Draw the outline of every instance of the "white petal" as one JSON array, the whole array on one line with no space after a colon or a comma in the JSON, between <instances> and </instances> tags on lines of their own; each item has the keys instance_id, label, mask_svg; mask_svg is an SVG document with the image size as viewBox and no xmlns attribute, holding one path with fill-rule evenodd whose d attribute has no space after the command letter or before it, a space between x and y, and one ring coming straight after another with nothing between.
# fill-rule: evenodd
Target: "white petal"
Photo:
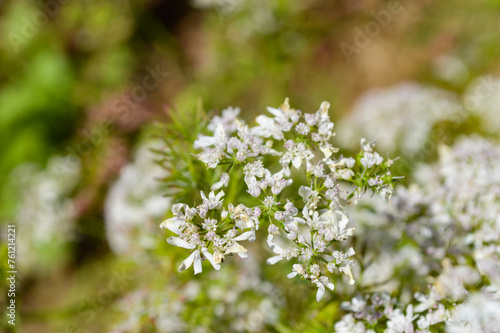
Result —
<instances>
[{"instance_id":1,"label":"white petal","mask_svg":"<svg viewBox=\"0 0 500 333\"><path fill-rule=\"evenodd\" d=\"M282 254L283 253L283 249L278 245L272 242L272 235L268 235L271 237L268 237L267 242L268 245L272 251L278 254Z\"/></svg>"},{"instance_id":2,"label":"white petal","mask_svg":"<svg viewBox=\"0 0 500 333\"><path fill-rule=\"evenodd\" d=\"M355 252L353 248L351 247L346 253L346 257L350 257L356 254L355 253Z\"/></svg>"},{"instance_id":3,"label":"white petal","mask_svg":"<svg viewBox=\"0 0 500 333\"><path fill-rule=\"evenodd\" d=\"M171 245L177 246L183 248L190 249L194 249L196 246L187 242L186 241L181 239L178 237L169 237L167 240L167 242Z\"/></svg>"},{"instance_id":4,"label":"white petal","mask_svg":"<svg viewBox=\"0 0 500 333\"><path fill-rule=\"evenodd\" d=\"M179 203L173 205L171 210L174 215L177 215L183 208L186 209L189 207L185 204Z\"/></svg>"},{"instance_id":5,"label":"white petal","mask_svg":"<svg viewBox=\"0 0 500 333\"><path fill-rule=\"evenodd\" d=\"M202 271L202 262L201 257L199 251L200 250L196 250L197 254L195 257L194 262L194 273L195 275L201 273Z\"/></svg>"},{"instance_id":6,"label":"white petal","mask_svg":"<svg viewBox=\"0 0 500 333\"><path fill-rule=\"evenodd\" d=\"M223 127L222 123L218 123L216 128L214 138L215 136L216 141L218 140L220 141L224 139L225 139L226 134L225 133L224 127Z\"/></svg>"},{"instance_id":7,"label":"white petal","mask_svg":"<svg viewBox=\"0 0 500 333\"><path fill-rule=\"evenodd\" d=\"M197 140L195 140L194 144L194 148L198 149L199 148L203 148L211 146L215 144L216 142L216 141L215 137L211 137L202 135L200 135Z\"/></svg>"},{"instance_id":8,"label":"white petal","mask_svg":"<svg viewBox=\"0 0 500 333\"><path fill-rule=\"evenodd\" d=\"M413 305L411 304L409 305L408 305L406 313L407 313L406 317L408 318L412 318L413 316Z\"/></svg>"},{"instance_id":9,"label":"white petal","mask_svg":"<svg viewBox=\"0 0 500 333\"><path fill-rule=\"evenodd\" d=\"M326 285L326 288L327 286L330 290L334 290L334 284L332 282L328 282Z\"/></svg>"},{"instance_id":10,"label":"white petal","mask_svg":"<svg viewBox=\"0 0 500 333\"><path fill-rule=\"evenodd\" d=\"M272 178L275 180L281 180L283 177L284 173L284 169L281 170L273 175Z\"/></svg>"},{"instance_id":11,"label":"white petal","mask_svg":"<svg viewBox=\"0 0 500 333\"><path fill-rule=\"evenodd\" d=\"M224 191L221 191L214 197L218 200L216 201L220 201L221 198L225 195ZM213 193L212 191L211 193Z\"/></svg>"},{"instance_id":12,"label":"white petal","mask_svg":"<svg viewBox=\"0 0 500 333\"><path fill-rule=\"evenodd\" d=\"M237 237L233 238L234 241L241 241L248 240L253 237L255 237L255 232L249 231L247 231Z\"/></svg>"},{"instance_id":13,"label":"white petal","mask_svg":"<svg viewBox=\"0 0 500 333\"><path fill-rule=\"evenodd\" d=\"M327 159L332 155L332 152L329 146L325 145L320 145L320 149L323 153Z\"/></svg>"},{"instance_id":14,"label":"white petal","mask_svg":"<svg viewBox=\"0 0 500 333\"><path fill-rule=\"evenodd\" d=\"M215 191L221 188L222 188L223 184L223 181L218 181L220 182L217 182L210 187L211 191Z\"/></svg>"},{"instance_id":15,"label":"white petal","mask_svg":"<svg viewBox=\"0 0 500 333\"><path fill-rule=\"evenodd\" d=\"M282 115L284 113L279 109L278 109L271 107L267 107L267 111L274 115L274 116L278 117Z\"/></svg>"},{"instance_id":16,"label":"white petal","mask_svg":"<svg viewBox=\"0 0 500 333\"><path fill-rule=\"evenodd\" d=\"M257 185L257 181L255 176L252 174L249 173L245 175L244 180L248 187L255 186Z\"/></svg>"},{"instance_id":17,"label":"white petal","mask_svg":"<svg viewBox=\"0 0 500 333\"><path fill-rule=\"evenodd\" d=\"M238 256L242 258L247 258L248 257L247 253L238 253Z\"/></svg>"},{"instance_id":18,"label":"white petal","mask_svg":"<svg viewBox=\"0 0 500 333\"><path fill-rule=\"evenodd\" d=\"M207 248L202 248L202 252L205 257L212 265L215 270L219 270L221 266L219 265L221 264L215 263L215 261L213 256L210 252L209 253Z\"/></svg>"},{"instance_id":19,"label":"white petal","mask_svg":"<svg viewBox=\"0 0 500 333\"><path fill-rule=\"evenodd\" d=\"M342 268L341 266L341 271L348 275L350 279L349 282L350 285L354 285L355 283L355 281L352 274L350 266L343 266Z\"/></svg>"},{"instance_id":20,"label":"white petal","mask_svg":"<svg viewBox=\"0 0 500 333\"><path fill-rule=\"evenodd\" d=\"M272 257L268 259L267 259L266 263L269 265L273 265L282 260L284 258L280 256L275 256L273 257Z\"/></svg>"},{"instance_id":21,"label":"white petal","mask_svg":"<svg viewBox=\"0 0 500 333\"><path fill-rule=\"evenodd\" d=\"M260 115L255 118L256 122L261 126L255 127L262 131L268 130L273 128L274 126L274 124L273 119L267 116L263 115Z\"/></svg>"},{"instance_id":22,"label":"white petal","mask_svg":"<svg viewBox=\"0 0 500 333\"><path fill-rule=\"evenodd\" d=\"M167 229L179 235L181 231L179 229L182 224L184 221L178 218L178 217L174 217L164 221L160 224L160 228L165 229Z\"/></svg>"},{"instance_id":23,"label":"white petal","mask_svg":"<svg viewBox=\"0 0 500 333\"><path fill-rule=\"evenodd\" d=\"M307 187L302 185L299 189L298 194L305 200L307 200L311 194L312 192L311 188Z\"/></svg>"},{"instance_id":24,"label":"white petal","mask_svg":"<svg viewBox=\"0 0 500 333\"><path fill-rule=\"evenodd\" d=\"M237 218L235 222L236 226L241 229L247 229L252 227L253 225L253 224L249 219L247 220L239 218ZM233 239L237 241L243 240L247 240L248 238L237 239L246 233L243 233L243 234Z\"/></svg>"},{"instance_id":25,"label":"white petal","mask_svg":"<svg viewBox=\"0 0 500 333\"><path fill-rule=\"evenodd\" d=\"M223 173L220 178L220 182L221 180L224 184L224 186L227 186L229 182L230 178L229 174L227 173Z\"/></svg>"},{"instance_id":26,"label":"white petal","mask_svg":"<svg viewBox=\"0 0 500 333\"><path fill-rule=\"evenodd\" d=\"M296 169L299 169L302 163L302 159L299 157L295 157L292 159L292 163Z\"/></svg>"},{"instance_id":27,"label":"white petal","mask_svg":"<svg viewBox=\"0 0 500 333\"><path fill-rule=\"evenodd\" d=\"M290 166L284 166L283 172L284 170L284 174L286 177L290 177L291 173L291 171L289 167Z\"/></svg>"},{"instance_id":28,"label":"white petal","mask_svg":"<svg viewBox=\"0 0 500 333\"><path fill-rule=\"evenodd\" d=\"M257 186L252 186L254 187L249 187L248 191L247 191L251 196L255 197L259 197L261 192L261 189Z\"/></svg>"},{"instance_id":29,"label":"white petal","mask_svg":"<svg viewBox=\"0 0 500 333\"><path fill-rule=\"evenodd\" d=\"M289 279L293 278L299 273L295 272L292 272L288 274L287 277Z\"/></svg>"},{"instance_id":30,"label":"white petal","mask_svg":"<svg viewBox=\"0 0 500 333\"><path fill-rule=\"evenodd\" d=\"M306 222L306 220L302 218L298 217L295 217L293 220L293 221L301 224L305 224Z\"/></svg>"},{"instance_id":31,"label":"white petal","mask_svg":"<svg viewBox=\"0 0 500 333\"><path fill-rule=\"evenodd\" d=\"M228 248L226 249L225 254L236 253L246 253L247 251L248 250L236 242L234 242L234 244Z\"/></svg>"},{"instance_id":32,"label":"white petal","mask_svg":"<svg viewBox=\"0 0 500 333\"><path fill-rule=\"evenodd\" d=\"M252 236L248 239L250 242L254 242L256 239L255 229L252 229L251 232L252 232ZM258 224L257 227L258 229Z\"/></svg>"},{"instance_id":33,"label":"white petal","mask_svg":"<svg viewBox=\"0 0 500 333\"><path fill-rule=\"evenodd\" d=\"M321 301L322 297L323 298L325 291L325 286L321 283L317 282L319 283L316 283L318 287L318 289L316 297L317 302Z\"/></svg>"},{"instance_id":34,"label":"white petal","mask_svg":"<svg viewBox=\"0 0 500 333\"><path fill-rule=\"evenodd\" d=\"M181 272L185 270L190 267L192 265L196 255L199 254L199 251L197 250L192 253L191 254L188 258L184 260L178 270Z\"/></svg>"},{"instance_id":35,"label":"white petal","mask_svg":"<svg viewBox=\"0 0 500 333\"><path fill-rule=\"evenodd\" d=\"M340 216L340 221L338 221L339 229L342 230L344 229L349 221L348 217L342 212L340 211L335 211L336 215L341 215ZM335 217L339 218L337 216Z\"/></svg>"},{"instance_id":36,"label":"white petal","mask_svg":"<svg viewBox=\"0 0 500 333\"><path fill-rule=\"evenodd\" d=\"M273 185L271 189L271 192L275 195L279 195L281 193L281 189L275 185Z\"/></svg>"}]
</instances>

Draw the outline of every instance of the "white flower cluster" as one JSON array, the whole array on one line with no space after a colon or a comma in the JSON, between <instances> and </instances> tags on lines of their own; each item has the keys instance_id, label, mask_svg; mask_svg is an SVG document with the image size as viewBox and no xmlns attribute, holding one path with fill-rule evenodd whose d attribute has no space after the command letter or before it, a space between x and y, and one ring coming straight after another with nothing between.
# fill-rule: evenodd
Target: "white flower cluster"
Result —
<instances>
[{"instance_id":1,"label":"white flower cluster","mask_svg":"<svg viewBox=\"0 0 500 333\"><path fill-rule=\"evenodd\" d=\"M363 333L374 333L376 328L377 332L392 333L405 333L409 332L422 333L428 333L445 331L448 333L499 332L500 318L500 296L498 287L488 287L481 291L470 294L463 303L458 305L447 302L441 298L438 292L432 287L427 294L415 293L412 302L406 306L405 313L401 309L400 302L396 299L390 297L389 293L376 293L369 295L357 295L350 301L341 303L341 309L347 312L335 325L335 332L342 333L358 332Z\"/></svg>"},{"instance_id":2,"label":"white flower cluster","mask_svg":"<svg viewBox=\"0 0 500 333\"><path fill-rule=\"evenodd\" d=\"M343 146L353 148L357 142L357 136L361 134L377 140L378 149L410 156L410 155L428 151L428 145L442 141L441 135L446 134L442 130L451 124L456 128L461 125L465 125L469 128L474 123L479 126L481 132L498 137L500 125L500 114L497 109L500 102L500 78L489 75L478 78L466 87L465 92L460 99L454 92L434 87L426 86L415 83L403 83L392 87L380 89L374 89L366 93L358 99L349 115L341 123L338 131L339 141ZM469 121L474 118L474 122Z\"/></svg>"},{"instance_id":3,"label":"white flower cluster","mask_svg":"<svg viewBox=\"0 0 500 333\"><path fill-rule=\"evenodd\" d=\"M162 187L158 179L165 177L166 171L155 163L156 155L150 150L155 149L161 149L162 145L156 141L151 141L140 145L134 157L134 161L123 168L117 181L111 186L106 198L105 209L106 234L109 245L115 254L126 256L140 256L146 250L156 248L155 231L157 227L155 222L165 214L170 205L169 201L162 196Z\"/></svg>"},{"instance_id":4,"label":"white flower cluster","mask_svg":"<svg viewBox=\"0 0 500 333\"><path fill-rule=\"evenodd\" d=\"M276 30L277 22L274 12L279 5L276 3L263 0L190 0L191 6L204 10L214 9L218 14L232 19L233 17L229 36L233 45L244 45L250 39L263 34L267 34ZM210 29L214 35L219 31L220 27L217 25L212 25ZM235 20L234 17L243 17L243 20ZM217 43L217 39L215 39L214 43ZM220 36L216 35L215 38Z\"/></svg>"},{"instance_id":5,"label":"white flower cluster","mask_svg":"<svg viewBox=\"0 0 500 333\"><path fill-rule=\"evenodd\" d=\"M473 137L461 140L451 149L442 145L440 149L440 158L437 166L430 169L423 168L419 176L422 180L422 190L428 201L424 206L426 213L416 221L408 225L407 232L411 238L417 240L425 254L429 265L429 270L435 269L437 263L441 262L443 274L436 281L445 294L460 298L466 295L459 290L465 290L464 284L472 285L479 280L479 275L483 275L495 283L500 283L500 272L498 240L500 239L500 173L496 166L500 161L500 147L484 139ZM475 266L467 266L468 262L476 262ZM453 265L449 261L459 262Z\"/></svg>"},{"instance_id":6,"label":"white flower cluster","mask_svg":"<svg viewBox=\"0 0 500 333\"><path fill-rule=\"evenodd\" d=\"M491 134L498 136L498 130L500 127L500 114L498 111L498 106L500 103L500 78L489 75L477 78L467 87L463 99L463 103L466 108L477 117L479 118L482 129Z\"/></svg>"},{"instance_id":7,"label":"white flower cluster","mask_svg":"<svg viewBox=\"0 0 500 333\"><path fill-rule=\"evenodd\" d=\"M148 327L152 326L160 331L167 332L185 332L187 327L182 317L182 313L185 307L184 303L180 299L177 294L179 290L178 291L171 287L158 290L152 290L149 288L139 288L127 294L117 302L116 307L117 312L126 314L126 319L112 325L106 332L111 333L141 332L145 319L149 321ZM183 296L189 296L186 291Z\"/></svg>"},{"instance_id":8,"label":"white flower cluster","mask_svg":"<svg viewBox=\"0 0 500 333\"><path fill-rule=\"evenodd\" d=\"M11 186L13 192L19 195L16 205L15 215L13 216L12 223L18 226L19 239L18 243L19 249L18 264L23 268L24 274L33 271L38 273L52 267L67 254L67 246L74 236L75 225L77 217L77 213L74 201L71 196L80 179L81 168L77 163L71 167L61 168L61 165L65 165L65 157L55 156L49 160L45 169L33 164L22 164L12 172L11 182L6 186Z\"/></svg>"},{"instance_id":9,"label":"white flower cluster","mask_svg":"<svg viewBox=\"0 0 500 333\"><path fill-rule=\"evenodd\" d=\"M282 310L285 305L285 300L276 285L263 279L258 261L249 258L240 265L229 266L227 270L210 274L202 280L194 280L184 283L177 279L173 279L165 283L158 284L153 280L148 282L148 287L140 287L128 293L115 304L115 309L120 315L117 322L110 324L109 333L117 333L138 332L147 327L152 327L161 332L201 332L225 331L234 332L264 332L267 325L275 325L278 321ZM200 320L198 314L203 314L204 319ZM209 312L210 316L205 317L205 313Z\"/></svg>"},{"instance_id":10,"label":"white flower cluster","mask_svg":"<svg viewBox=\"0 0 500 333\"><path fill-rule=\"evenodd\" d=\"M469 333L476 332L493 333L500 332L500 292L498 287L489 288L469 295L465 301L454 309L450 319L446 324L446 329L447 333Z\"/></svg>"},{"instance_id":11,"label":"white flower cluster","mask_svg":"<svg viewBox=\"0 0 500 333\"><path fill-rule=\"evenodd\" d=\"M183 271L193 265L195 274L202 273L202 259L208 259L214 269L219 270L220 264L226 255L238 254L242 258L246 257L247 249L237 242L246 241L244 240L255 241L255 231L259 225L260 208L248 208L241 204L235 207L230 203L227 210L222 208L224 192L220 191L217 195L212 191L207 198L202 191L203 204L192 208L184 204L175 204L172 208L173 217L163 222L160 226L176 233L178 237L168 237L167 242L172 245L194 250L188 258L180 266L179 271ZM208 248L212 243L212 253Z\"/></svg>"},{"instance_id":12,"label":"white flower cluster","mask_svg":"<svg viewBox=\"0 0 500 333\"><path fill-rule=\"evenodd\" d=\"M213 8L219 9L222 13L227 14L231 13L232 12L239 6L240 6L243 1L244 0L192 0L192 5L193 5L198 8L204 9Z\"/></svg>"},{"instance_id":13,"label":"white flower cluster","mask_svg":"<svg viewBox=\"0 0 500 333\"><path fill-rule=\"evenodd\" d=\"M212 272L206 291L210 300L209 308L214 308L215 320L228 322L231 331L240 332L261 332L265 331L266 325L272 325L278 322L281 310L286 305L285 300L278 287L269 281L263 280L262 271L257 260L251 257L246 260L242 261L240 265L236 265L230 269L219 272ZM227 287L228 285L232 286L228 291Z\"/></svg>"},{"instance_id":14,"label":"white flower cluster","mask_svg":"<svg viewBox=\"0 0 500 333\"><path fill-rule=\"evenodd\" d=\"M327 274L337 272L347 274L350 284L355 284L352 272L354 250L351 248L344 252L333 249L335 243L344 241L353 235L354 229L347 227L349 220L343 209L353 198L355 203L368 189L378 193L389 200L392 193L392 176L389 169L394 161L386 160L373 150L374 143L361 140L362 151L354 158L334 155L339 151L331 143L334 125L328 115L329 103L324 101L317 112L309 114L291 108L287 98L280 108L267 108L271 116L259 115L256 119L256 125L251 127L238 119L239 109L224 110L221 117L214 118L207 128L213 132L212 136L200 135L193 145L203 150L196 157L210 169L215 169L219 166L228 166L227 173L221 173L220 180L211 186L211 192L207 195L201 191L203 203L193 208L183 203L175 204L172 209L173 217L163 222L161 226L175 233L177 237L168 238L168 243L194 251L180 266L181 271L193 265L195 274L202 272L202 260L207 259L217 271L225 256L236 254L245 258L247 250L240 242L248 240L254 241L261 222L268 224L267 243L275 255L266 261L272 265L283 259L297 261L289 278L298 276L318 286L317 301L321 300L327 288L333 290L334 286ZM240 179L242 174L249 198L235 198L239 201L254 199L254 207L230 203L223 209L223 187L238 186L238 182L230 183L230 179ZM297 181L292 177L305 176L307 183L299 186L297 195L283 192ZM351 184L350 190L340 190L343 182ZM279 169L276 173L268 169L279 165Z\"/></svg>"},{"instance_id":15,"label":"white flower cluster","mask_svg":"<svg viewBox=\"0 0 500 333\"><path fill-rule=\"evenodd\" d=\"M432 288L427 296L416 292L413 299L419 304L408 304L404 312L398 305L399 302L387 293L374 293L370 295L356 295L351 301L343 302L340 307L349 313L343 316L341 320L335 323L335 328L336 332L341 333L355 332L366 333L375 333L375 326L378 332L391 333L406 333L410 332L425 333L435 332L438 325L450 319L451 315L444 305L440 303L434 290Z\"/></svg>"},{"instance_id":16,"label":"white flower cluster","mask_svg":"<svg viewBox=\"0 0 500 333\"><path fill-rule=\"evenodd\" d=\"M398 315L399 323L396 330L389 325L393 320L388 313L383 315L388 319L386 332L425 332L436 331L430 326L439 325L448 332L497 332L500 312L493 310L500 305L498 289L500 282L500 173L496 166L500 163L500 146L483 138L469 137L460 140L451 148L444 146L439 147L440 156L438 164L420 167L416 174L418 181L407 188L397 188L393 200L394 206L390 207L382 203L370 207L370 214L351 214L357 228L373 236L364 239L363 268L361 285L379 290L384 289L397 291L401 294L422 290L424 285L431 284L428 295L416 294L414 299L422 304L408 306L406 316ZM337 325L366 326L370 321L358 322L355 315L348 315ZM424 316L420 310L425 307L433 310ZM412 328L405 331L411 317Z\"/></svg>"},{"instance_id":17,"label":"white flower cluster","mask_svg":"<svg viewBox=\"0 0 500 333\"><path fill-rule=\"evenodd\" d=\"M342 121L339 131L339 140L344 146L353 147L357 141L356 136L360 133L373 139L377 140L378 147L384 151L393 152L397 151L406 154L414 153L424 146L434 126L444 121L455 121L460 115L464 113L463 108L458 98L454 93L436 88L422 86L415 83L404 83L390 88L372 90L363 95L356 103L350 114Z\"/></svg>"}]
</instances>

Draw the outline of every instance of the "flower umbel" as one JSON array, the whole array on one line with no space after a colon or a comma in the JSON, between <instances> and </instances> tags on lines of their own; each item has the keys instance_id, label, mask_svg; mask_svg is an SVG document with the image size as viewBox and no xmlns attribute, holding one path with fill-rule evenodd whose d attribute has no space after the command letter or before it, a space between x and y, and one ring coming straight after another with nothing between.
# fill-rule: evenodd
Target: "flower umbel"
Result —
<instances>
[{"instance_id":1,"label":"flower umbel","mask_svg":"<svg viewBox=\"0 0 500 333\"><path fill-rule=\"evenodd\" d=\"M324 297L326 289L334 290L333 275L343 272L348 278L347 283L351 285L355 282L351 267L354 263L355 252L353 248L342 251L342 243L354 234L354 228L348 227L349 219L343 208L371 190L389 199L394 185L390 169L392 161L386 160L373 150L374 143L365 144L363 139L361 152L355 157L335 156L339 149L332 145L334 123L330 121L328 112L330 104L324 101L315 113L307 113L291 108L287 98L279 108L268 108L269 115L259 115L255 120L256 126L250 126L238 118L240 109L226 109L222 116L213 118L207 129L212 134L200 134L194 143L194 148L199 150L195 157L214 173L207 185L212 189L208 194L201 188L200 197L203 202L194 208L180 202L172 207L173 216L162 223L161 227L177 234L167 239L168 243L191 250L190 255L181 263L180 272L194 265L195 274L202 272L202 262L207 259L217 271L225 257L236 254L243 258L248 256L243 241L255 241L260 223L266 224L268 246L274 254L266 261L272 266L283 260L292 260L296 262L288 278L298 277L309 281L318 288L316 298L319 302ZM222 189L227 188L228 196ZM225 206L224 197L229 201Z\"/></svg>"}]
</instances>

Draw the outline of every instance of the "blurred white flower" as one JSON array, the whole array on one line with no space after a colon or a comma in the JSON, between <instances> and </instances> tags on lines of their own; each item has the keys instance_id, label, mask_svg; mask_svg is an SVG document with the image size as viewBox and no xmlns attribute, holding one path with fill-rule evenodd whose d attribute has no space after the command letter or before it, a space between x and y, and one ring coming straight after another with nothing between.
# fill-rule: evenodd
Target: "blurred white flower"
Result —
<instances>
[{"instance_id":1,"label":"blurred white flower","mask_svg":"<svg viewBox=\"0 0 500 333\"><path fill-rule=\"evenodd\" d=\"M490 294L479 292L470 295L464 303L458 306L453 312L450 320L446 325L446 333L471 333L475 332L492 333L496 333L500 332L500 301Z\"/></svg>"},{"instance_id":2,"label":"blurred white flower","mask_svg":"<svg viewBox=\"0 0 500 333\"><path fill-rule=\"evenodd\" d=\"M221 124L226 134L231 134L237 131L238 127L236 121L241 111L239 107L233 108L234 107L229 107L221 111L223 112L221 116L214 116L209 124L208 123L207 129L213 132L217 130L218 125ZM229 2L235 2L235 0L223 0Z\"/></svg>"},{"instance_id":3,"label":"blurred white flower","mask_svg":"<svg viewBox=\"0 0 500 333\"><path fill-rule=\"evenodd\" d=\"M147 250L154 248L158 239L156 224L164 215L170 205L170 200L162 196L163 192L159 180L166 175L166 171L155 162L156 155L150 150L162 148L161 142L145 142L138 148L133 161L122 169L117 180L111 187L108 192L105 203L106 237L111 248L117 255L132 256L140 256Z\"/></svg>"},{"instance_id":4,"label":"blurred white flower","mask_svg":"<svg viewBox=\"0 0 500 333\"><path fill-rule=\"evenodd\" d=\"M406 309L406 316L400 309L396 309L388 314L386 316L390 319L387 323L387 328L386 333L410 333L414 332L413 321L419 316L413 314L413 305L409 304Z\"/></svg>"},{"instance_id":5,"label":"blurred white flower","mask_svg":"<svg viewBox=\"0 0 500 333\"><path fill-rule=\"evenodd\" d=\"M45 169L33 164L24 164L17 167L11 174L11 179L6 186L10 188L19 195L12 221L17 227L19 254L16 261L21 271L25 274L32 272L42 272L50 268L56 268L64 259L68 251L66 247L73 238L77 214L75 204L71 196L80 178L81 169L79 162L68 164L68 157L55 156L50 158Z\"/></svg>"},{"instance_id":6,"label":"blurred white flower","mask_svg":"<svg viewBox=\"0 0 500 333\"><path fill-rule=\"evenodd\" d=\"M348 146L355 148L357 137L361 135L376 141L379 150L390 152L399 151L404 154L409 155L422 148L429 138L433 126L443 121L454 121L465 112L457 97L453 93L438 89L424 86L413 83L403 83L393 87L382 89L372 89L359 98L350 114L341 123L337 130L338 139L343 146Z\"/></svg>"},{"instance_id":7,"label":"blurred white flower","mask_svg":"<svg viewBox=\"0 0 500 333\"><path fill-rule=\"evenodd\" d=\"M482 130L493 135L498 136L500 125L500 114L498 111L498 105L500 105L500 78L491 75L487 75L478 78L471 83L466 89L463 99L463 103L466 109L480 119Z\"/></svg>"}]
</instances>

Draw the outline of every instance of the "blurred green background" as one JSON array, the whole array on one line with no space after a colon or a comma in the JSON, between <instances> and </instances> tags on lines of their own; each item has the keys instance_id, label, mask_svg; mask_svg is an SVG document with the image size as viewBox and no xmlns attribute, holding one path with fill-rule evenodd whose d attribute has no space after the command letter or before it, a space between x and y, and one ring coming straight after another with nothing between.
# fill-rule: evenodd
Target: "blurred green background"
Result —
<instances>
[{"instance_id":1,"label":"blurred green background","mask_svg":"<svg viewBox=\"0 0 500 333\"><path fill-rule=\"evenodd\" d=\"M64 0L35 1L8 0L0 2L0 114L0 218L4 224L11 223L20 209L27 173L18 168L29 163L44 171L53 155L67 156L59 165L64 175L79 164L80 179L64 193L76 203L76 235L62 247L49 250L48 257L64 257L58 266L49 260L41 270L25 271L19 278L21 285L18 330L25 332L73 332L64 325L80 313L81 300L97 293L115 266L136 272L138 268L115 260L105 236L104 205L107 190L133 156L134 146L150 135L154 121L168 122L171 110L185 111L195 109L201 100L204 109L219 111L228 106L240 106L245 120L269 106L277 106L288 96L293 106L311 112L325 99L332 103L332 121L348 115L358 97L369 89L390 87L408 81L442 88L462 95L474 79L486 75L498 75L500 71L500 0L410 1L286 0L118 0L114 1ZM108 315L90 320L83 332L100 332ZM44 231L37 228L37 221L31 221L34 233ZM459 129L467 132L472 124ZM138 276L149 274L145 268Z\"/></svg>"}]
</instances>

